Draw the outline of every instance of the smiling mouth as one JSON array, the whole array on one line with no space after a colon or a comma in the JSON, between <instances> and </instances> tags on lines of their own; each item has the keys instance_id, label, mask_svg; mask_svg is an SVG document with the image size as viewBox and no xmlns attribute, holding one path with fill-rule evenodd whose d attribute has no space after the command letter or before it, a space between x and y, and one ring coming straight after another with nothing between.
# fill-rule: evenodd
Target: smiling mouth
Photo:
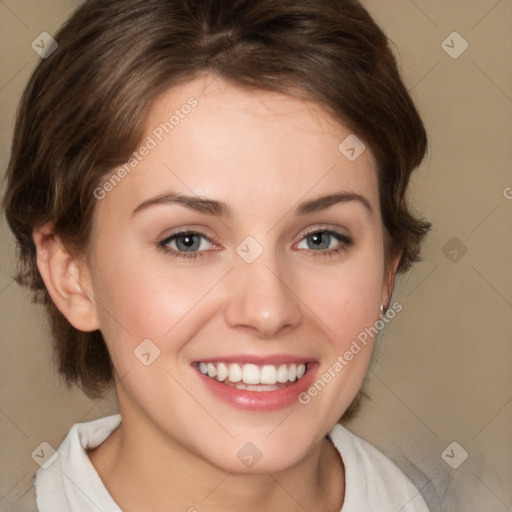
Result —
<instances>
[{"instance_id":1,"label":"smiling mouth","mask_svg":"<svg viewBox=\"0 0 512 512\"><path fill-rule=\"evenodd\" d=\"M287 387L302 379L307 372L309 363L302 363L298 364L294 363L274 365L265 365L212 362L199 362L194 365L200 373L218 382L241 390L254 391L271 391Z\"/></svg>"}]
</instances>

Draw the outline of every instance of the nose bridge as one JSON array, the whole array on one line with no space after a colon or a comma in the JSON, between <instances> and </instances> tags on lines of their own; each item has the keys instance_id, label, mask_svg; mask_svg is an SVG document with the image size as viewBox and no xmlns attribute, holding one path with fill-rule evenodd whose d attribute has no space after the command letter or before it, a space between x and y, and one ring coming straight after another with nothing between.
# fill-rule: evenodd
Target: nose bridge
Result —
<instances>
[{"instance_id":1,"label":"nose bridge","mask_svg":"<svg viewBox=\"0 0 512 512\"><path fill-rule=\"evenodd\" d=\"M265 248L250 237L237 246L234 269L230 272L229 297L228 304L226 308L226 319L229 325L233 327L240 326L249 327L258 332L260 336L273 336L279 333L283 328L296 325L300 320L300 312L299 305L293 291L290 268L285 266L279 259L278 253L268 244Z\"/></svg>"}]
</instances>

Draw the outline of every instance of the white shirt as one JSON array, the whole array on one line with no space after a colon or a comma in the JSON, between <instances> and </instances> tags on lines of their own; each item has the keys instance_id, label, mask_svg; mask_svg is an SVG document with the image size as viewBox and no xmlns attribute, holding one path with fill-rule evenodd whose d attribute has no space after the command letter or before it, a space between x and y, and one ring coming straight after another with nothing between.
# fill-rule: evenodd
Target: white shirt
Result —
<instances>
[{"instance_id":1,"label":"white shirt","mask_svg":"<svg viewBox=\"0 0 512 512\"><path fill-rule=\"evenodd\" d=\"M74 425L57 451L58 456L49 467L39 469L36 473L35 483L38 511L43 512L123 512L108 492L86 453L86 449L91 449L101 444L121 422L121 418L119 414L93 421ZM345 468L345 500L340 512L429 512L421 494L400 470L386 457L375 448L337 423L328 434L342 457Z\"/></svg>"}]
</instances>

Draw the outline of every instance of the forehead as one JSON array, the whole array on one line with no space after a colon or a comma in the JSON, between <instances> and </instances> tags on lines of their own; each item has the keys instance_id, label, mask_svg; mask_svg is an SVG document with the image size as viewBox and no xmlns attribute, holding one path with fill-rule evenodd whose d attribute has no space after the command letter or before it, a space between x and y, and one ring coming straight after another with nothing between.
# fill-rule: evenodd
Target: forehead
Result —
<instances>
[{"instance_id":1,"label":"forehead","mask_svg":"<svg viewBox=\"0 0 512 512\"><path fill-rule=\"evenodd\" d=\"M288 207L303 197L343 191L364 194L373 205L378 206L377 180L374 159L368 147L353 161L347 157L345 141L358 143L347 127L331 118L323 108L317 104L274 92L243 89L218 78L205 75L194 80L168 90L155 100L145 120L145 130L127 173L102 202L101 208L115 211L133 207L152 196L171 191L191 195L214 197L230 204L233 211L250 213L250 207L257 207L258 201L264 200L266 208L274 206ZM362 146L354 148L359 152Z\"/></svg>"}]
</instances>

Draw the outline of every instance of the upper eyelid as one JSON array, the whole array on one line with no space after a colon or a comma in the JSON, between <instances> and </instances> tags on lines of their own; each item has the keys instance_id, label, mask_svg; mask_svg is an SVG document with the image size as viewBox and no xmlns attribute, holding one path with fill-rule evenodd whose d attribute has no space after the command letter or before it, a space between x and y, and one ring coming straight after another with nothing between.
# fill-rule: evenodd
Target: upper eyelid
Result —
<instances>
[{"instance_id":1,"label":"upper eyelid","mask_svg":"<svg viewBox=\"0 0 512 512\"><path fill-rule=\"evenodd\" d=\"M163 245L174 239L180 235L193 234L201 237L204 238L210 242L210 243L215 244L215 243L211 238L211 237L197 230L189 229L185 229L187 230L181 230L173 233L163 238L159 243L159 245Z\"/></svg>"},{"instance_id":2,"label":"upper eyelid","mask_svg":"<svg viewBox=\"0 0 512 512\"><path fill-rule=\"evenodd\" d=\"M309 235L314 234L318 232L325 232L329 234L347 238L352 238L352 236L351 235L339 232L332 228L328 228L326 227L324 228L314 228L310 230L307 231L302 235L301 240L305 237Z\"/></svg>"}]
</instances>

